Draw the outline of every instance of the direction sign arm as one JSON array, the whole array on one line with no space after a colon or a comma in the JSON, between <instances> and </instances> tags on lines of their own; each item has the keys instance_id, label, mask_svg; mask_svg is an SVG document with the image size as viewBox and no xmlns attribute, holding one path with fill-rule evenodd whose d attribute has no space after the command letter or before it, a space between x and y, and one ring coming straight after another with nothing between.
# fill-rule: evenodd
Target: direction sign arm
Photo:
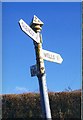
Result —
<instances>
[{"instance_id":1,"label":"direction sign arm","mask_svg":"<svg viewBox=\"0 0 83 120\"><path fill-rule=\"evenodd\" d=\"M27 34L27 35L38 43L40 43L40 40L39 40L36 32L35 31L34 32L32 28L21 19L20 18L19 24L22 31Z\"/></svg>"},{"instance_id":2,"label":"direction sign arm","mask_svg":"<svg viewBox=\"0 0 83 120\"><path fill-rule=\"evenodd\" d=\"M61 54L59 54L45 50L42 49L43 53L42 56L43 54L43 59L53 62L55 62L61 64L63 60L61 56L59 55Z\"/></svg>"}]
</instances>

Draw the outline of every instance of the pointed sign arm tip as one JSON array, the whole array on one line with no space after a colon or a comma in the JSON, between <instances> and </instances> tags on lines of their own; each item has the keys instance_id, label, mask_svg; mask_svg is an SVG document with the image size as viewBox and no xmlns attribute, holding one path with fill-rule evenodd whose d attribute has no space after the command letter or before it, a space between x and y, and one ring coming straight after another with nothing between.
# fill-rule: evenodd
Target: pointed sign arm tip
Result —
<instances>
[{"instance_id":1,"label":"pointed sign arm tip","mask_svg":"<svg viewBox=\"0 0 83 120\"><path fill-rule=\"evenodd\" d=\"M19 23L24 20L20 19L18 23Z\"/></svg>"}]
</instances>

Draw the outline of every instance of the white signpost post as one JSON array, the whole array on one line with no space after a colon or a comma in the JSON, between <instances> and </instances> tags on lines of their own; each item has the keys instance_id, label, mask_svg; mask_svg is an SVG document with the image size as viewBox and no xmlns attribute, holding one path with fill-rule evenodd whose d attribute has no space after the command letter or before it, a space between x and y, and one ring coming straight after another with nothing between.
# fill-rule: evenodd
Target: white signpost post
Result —
<instances>
[{"instance_id":1,"label":"white signpost post","mask_svg":"<svg viewBox=\"0 0 83 120\"><path fill-rule=\"evenodd\" d=\"M43 117L46 120L50 119L51 120L51 114L48 95L47 89L46 78L46 76L44 62L44 60L49 60L47 61L55 62L61 64L63 60L61 56L59 54L55 53L45 50L42 49L42 40L40 32L42 28L40 27L44 24L43 23L38 17L34 15L34 16L30 25L29 27L22 19L19 22L21 28L23 32L24 32L30 37L34 40L33 41L35 47L36 59L36 65L34 65L30 67L31 74L32 78L33 76L37 76L39 81L40 94L41 100L42 109Z\"/></svg>"}]
</instances>

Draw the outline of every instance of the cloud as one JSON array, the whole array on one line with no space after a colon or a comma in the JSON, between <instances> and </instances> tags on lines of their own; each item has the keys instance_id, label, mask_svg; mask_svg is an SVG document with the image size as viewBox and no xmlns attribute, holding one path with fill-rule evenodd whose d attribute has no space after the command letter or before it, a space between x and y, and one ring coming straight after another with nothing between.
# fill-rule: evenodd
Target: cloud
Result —
<instances>
[{"instance_id":1,"label":"cloud","mask_svg":"<svg viewBox=\"0 0 83 120\"><path fill-rule=\"evenodd\" d=\"M24 87L22 87L16 86L15 91L17 93L24 93L29 91Z\"/></svg>"}]
</instances>

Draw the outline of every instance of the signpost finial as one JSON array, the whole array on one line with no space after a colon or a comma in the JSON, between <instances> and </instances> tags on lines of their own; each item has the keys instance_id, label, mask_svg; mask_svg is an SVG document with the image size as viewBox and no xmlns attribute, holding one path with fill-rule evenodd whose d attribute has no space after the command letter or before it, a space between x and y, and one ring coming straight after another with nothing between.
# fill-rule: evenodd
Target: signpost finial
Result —
<instances>
[{"instance_id":1,"label":"signpost finial","mask_svg":"<svg viewBox=\"0 0 83 120\"><path fill-rule=\"evenodd\" d=\"M35 15L34 16L30 25L30 26L35 32L39 32L43 29L40 27L42 27L44 23Z\"/></svg>"}]
</instances>

